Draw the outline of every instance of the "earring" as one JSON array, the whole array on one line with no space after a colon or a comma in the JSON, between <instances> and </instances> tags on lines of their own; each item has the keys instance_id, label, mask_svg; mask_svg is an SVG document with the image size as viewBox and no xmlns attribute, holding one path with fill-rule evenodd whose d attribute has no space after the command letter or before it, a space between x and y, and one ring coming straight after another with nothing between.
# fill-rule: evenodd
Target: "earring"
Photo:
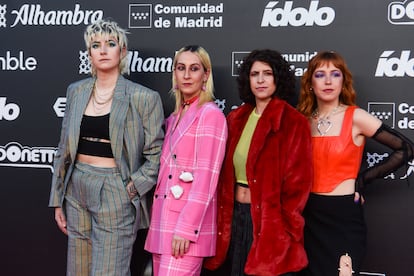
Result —
<instances>
[{"instance_id":1,"label":"earring","mask_svg":"<svg viewBox=\"0 0 414 276\"><path fill-rule=\"evenodd\" d=\"M178 88L178 84L175 84L174 89L174 90L178 90L179 86Z\"/></svg>"},{"instance_id":2,"label":"earring","mask_svg":"<svg viewBox=\"0 0 414 276\"><path fill-rule=\"evenodd\" d=\"M313 88L311 87L308 89L311 91L313 91Z\"/></svg>"},{"instance_id":3,"label":"earring","mask_svg":"<svg viewBox=\"0 0 414 276\"><path fill-rule=\"evenodd\" d=\"M202 91L206 91L206 86L207 85L203 84L202 89Z\"/></svg>"}]
</instances>

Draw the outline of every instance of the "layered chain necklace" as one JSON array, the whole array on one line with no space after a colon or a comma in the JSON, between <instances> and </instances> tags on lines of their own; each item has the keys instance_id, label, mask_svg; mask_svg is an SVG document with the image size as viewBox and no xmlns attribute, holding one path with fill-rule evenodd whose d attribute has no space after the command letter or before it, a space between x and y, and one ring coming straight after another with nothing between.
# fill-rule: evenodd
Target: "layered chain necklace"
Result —
<instances>
[{"instance_id":1,"label":"layered chain necklace","mask_svg":"<svg viewBox=\"0 0 414 276\"><path fill-rule=\"evenodd\" d=\"M106 109L107 105L112 101L114 94L114 89L112 89L106 92L102 93L99 92L97 87L95 83L93 94L92 97L92 105L94 112L98 115L102 114Z\"/></svg>"},{"instance_id":2,"label":"layered chain necklace","mask_svg":"<svg viewBox=\"0 0 414 276\"><path fill-rule=\"evenodd\" d=\"M312 114L312 118L316 120L317 120L317 130L320 135L321 136L325 136L333 126L333 122L330 119L330 117L336 113L341 106L342 105L339 105L336 107L324 117L321 117L317 108Z\"/></svg>"}]
</instances>

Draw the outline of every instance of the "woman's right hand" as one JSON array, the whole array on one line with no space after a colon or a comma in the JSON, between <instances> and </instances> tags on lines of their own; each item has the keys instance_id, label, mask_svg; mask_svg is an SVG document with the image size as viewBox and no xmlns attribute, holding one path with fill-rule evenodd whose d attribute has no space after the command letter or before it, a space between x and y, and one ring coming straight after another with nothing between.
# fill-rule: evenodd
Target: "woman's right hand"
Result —
<instances>
[{"instance_id":1,"label":"woman's right hand","mask_svg":"<svg viewBox=\"0 0 414 276\"><path fill-rule=\"evenodd\" d=\"M65 216L61 207L56 207L55 210L55 219L60 230L66 235L67 235L67 227L66 229L67 224Z\"/></svg>"},{"instance_id":2,"label":"woman's right hand","mask_svg":"<svg viewBox=\"0 0 414 276\"><path fill-rule=\"evenodd\" d=\"M174 258L178 258L182 257L188 252L190 244L190 241L186 239L176 235L173 235L172 244L172 256L176 257Z\"/></svg>"}]
</instances>

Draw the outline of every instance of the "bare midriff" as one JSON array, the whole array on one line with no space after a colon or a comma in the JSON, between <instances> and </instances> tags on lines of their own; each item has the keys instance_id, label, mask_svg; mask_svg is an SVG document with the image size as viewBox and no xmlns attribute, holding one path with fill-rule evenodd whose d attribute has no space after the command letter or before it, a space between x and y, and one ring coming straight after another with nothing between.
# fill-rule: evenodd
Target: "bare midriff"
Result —
<instances>
[{"instance_id":1,"label":"bare midriff","mask_svg":"<svg viewBox=\"0 0 414 276\"><path fill-rule=\"evenodd\" d=\"M251 203L251 198L250 189L248 188L237 185L236 187L235 196L235 200L240 203Z\"/></svg>"},{"instance_id":2,"label":"bare midriff","mask_svg":"<svg viewBox=\"0 0 414 276\"><path fill-rule=\"evenodd\" d=\"M98 167L108 168L112 168L116 167L115 159L114 158L106 157L102 157L89 155L81 154L77 154L77 161L93 166Z\"/></svg>"},{"instance_id":3,"label":"bare midriff","mask_svg":"<svg viewBox=\"0 0 414 276\"><path fill-rule=\"evenodd\" d=\"M335 196L340 195L347 195L355 193L355 179L348 179L346 180L345 180L338 185L337 185L333 191L324 193L316 193L314 194L327 195L331 195Z\"/></svg>"}]
</instances>

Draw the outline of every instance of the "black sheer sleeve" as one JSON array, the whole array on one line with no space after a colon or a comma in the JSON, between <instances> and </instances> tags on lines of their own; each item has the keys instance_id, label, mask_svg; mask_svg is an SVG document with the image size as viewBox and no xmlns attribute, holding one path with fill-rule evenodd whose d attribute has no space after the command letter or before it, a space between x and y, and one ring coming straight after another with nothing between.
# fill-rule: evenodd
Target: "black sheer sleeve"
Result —
<instances>
[{"instance_id":1,"label":"black sheer sleeve","mask_svg":"<svg viewBox=\"0 0 414 276\"><path fill-rule=\"evenodd\" d=\"M380 163L361 172L356 180L355 187L356 192L363 192L369 182L377 178L381 178L386 176L390 173L395 171L413 159L414 149L414 143L409 139L400 133L392 129L383 123L371 138L384 145L394 150L389 157L384 160Z\"/></svg>"}]
</instances>

